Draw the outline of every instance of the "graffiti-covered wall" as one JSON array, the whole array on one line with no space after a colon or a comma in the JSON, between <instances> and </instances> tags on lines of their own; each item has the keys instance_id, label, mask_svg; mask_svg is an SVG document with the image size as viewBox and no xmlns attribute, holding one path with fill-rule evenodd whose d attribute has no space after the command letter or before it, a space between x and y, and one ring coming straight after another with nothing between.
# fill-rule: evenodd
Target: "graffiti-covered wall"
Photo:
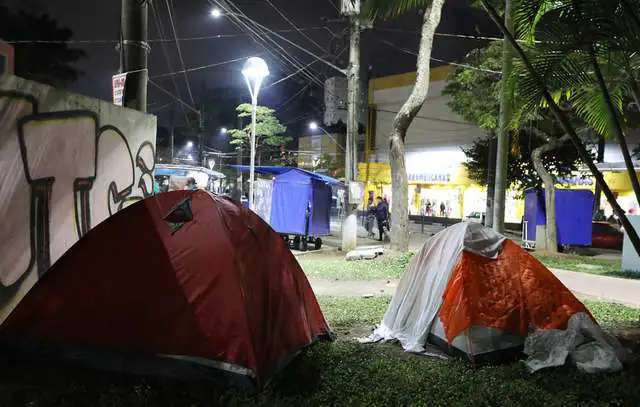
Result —
<instances>
[{"instance_id":1,"label":"graffiti-covered wall","mask_svg":"<svg viewBox=\"0 0 640 407\"><path fill-rule=\"evenodd\" d=\"M24 295L58 258L92 228L125 206L152 194L155 157L156 117L115 106L109 103L65 92L12 76L0 80L0 323L4 320Z\"/></svg>"}]
</instances>

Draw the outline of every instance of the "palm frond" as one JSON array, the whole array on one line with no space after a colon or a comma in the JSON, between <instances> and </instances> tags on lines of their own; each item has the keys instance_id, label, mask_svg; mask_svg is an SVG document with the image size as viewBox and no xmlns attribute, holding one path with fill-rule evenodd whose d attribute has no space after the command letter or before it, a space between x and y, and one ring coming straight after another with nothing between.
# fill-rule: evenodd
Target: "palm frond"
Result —
<instances>
[{"instance_id":1,"label":"palm frond","mask_svg":"<svg viewBox=\"0 0 640 407\"><path fill-rule=\"evenodd\" d=\"M616 125L614 117L610 115L604 94L598 86L585 87L574 92L569 100L578 116L597 133L607 138L614 138L616 133L615 129ZM615 116L620 124L625 135L627 131L623 110L623 91L621 87L608 89L615 108Z\"/></svg>"},{"instance_id":2,"label":"palm frond","mask_svg":"<svg viewBox=\"0 0 640 407\"><path fill-rule=\"evenodd\" d=\"M362 12L366 17L372 20L385 20L398 17L409 12L410 11L415 9L429 6L433 0L369 0L363 5Z\"/></svg>"}]
</instances>

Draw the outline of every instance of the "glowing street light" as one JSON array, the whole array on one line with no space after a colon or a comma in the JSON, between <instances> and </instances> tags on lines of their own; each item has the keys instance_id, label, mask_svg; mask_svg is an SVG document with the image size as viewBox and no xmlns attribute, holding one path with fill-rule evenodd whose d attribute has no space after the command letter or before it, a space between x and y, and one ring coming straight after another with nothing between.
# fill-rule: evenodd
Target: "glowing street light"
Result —
<instances>
[{"instance_id":1,"label":"glowing street light","mask_svg":"<svg viewBox=\"0 0 640 407\"><path fill-rule=\"evenodd\" d=\"M252 124L250 144L250 156L249 193L249 205L250 209L254 210L254 191L255 169L256 137L256 117L258 96L263 80L270 74L267 64L262 58L256 57L252 57L247 60L241 72L245 78L252 100Z\"/></svg>"},{"instance_id":2,"label":"glowing street light","mask_svg":"<svg viewBox=\"0 0 640 407\"><path fill-rule=\"evenodd\" d=\"M224 135L225 134L229 131L228 130L226 127L222 127L224 128L221 128L220 133Z\"/></svg>"},{"instance_id":3,"label":"glowing street light","mask_svg":"<svg viewBox=\"0 0 640 407\"><path fill-rule=\"evenodd\" d=\"M192 141L188 141L186 144L186 148L189 149L193 148L193 144L194 145Z\"/></svg>"},{"instance_id":4,"label":"glowing street light","mask_svg":"<svg viewBox=\"0 0 640 407\"><path fill-rule=\"evenodd\" d=\"M310 122L308 126L311 131L315 131L319 129L323 132L344 152L346 152L345 148L325 129L317 124L317 122Z\"/></svg>"},{"instance_id":5,"label":"glowing street light","mask_svg":"<svg viewBox=\"0 0 640 407\"><path fill-rule=\"evenodd\" d=\"M221 10L217 8L213 8L210 13L211 16L216 19L222 17L223 14Z\"/></svg>"}]
</instances>

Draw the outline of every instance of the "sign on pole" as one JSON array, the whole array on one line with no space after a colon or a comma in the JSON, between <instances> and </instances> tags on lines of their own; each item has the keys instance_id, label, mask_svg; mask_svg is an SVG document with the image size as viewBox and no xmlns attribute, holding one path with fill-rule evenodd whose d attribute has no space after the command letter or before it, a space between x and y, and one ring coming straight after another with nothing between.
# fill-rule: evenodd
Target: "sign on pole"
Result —
<instances>
[{"instance_id":1,"label":"sign on pole","mask_svg":"<svg viewBox=\"0 0 640 407\"><path fill-rule=\"evenodd\" d=\"M342 15L348 16L352 16L359 15L360 13L360 6L361 0L341 0L341 11Z\"/></svg>"},{"instance_id":2,"label":"sign on pole","mask_svg":"<svg viewBox=\"0 0 640 407\"><path fill-rule=\"evenodd\" d=\"M124 93L127 73L121 73L123 74L114 75L112 78L112 83L113 103L118 106L122 106L123 104Z\"/></svg>"},{"instance_id":3,"label":"sign on pole","mask_svg":"<svg viewBox=\"0 0 640 407\"><path fill-rule=\"evenodd\" d=\"M13 46L1 40L0 41L0 78L4 77L2 76L13 74L14 68L14 51Z\"/></svg>"}]
</instances>

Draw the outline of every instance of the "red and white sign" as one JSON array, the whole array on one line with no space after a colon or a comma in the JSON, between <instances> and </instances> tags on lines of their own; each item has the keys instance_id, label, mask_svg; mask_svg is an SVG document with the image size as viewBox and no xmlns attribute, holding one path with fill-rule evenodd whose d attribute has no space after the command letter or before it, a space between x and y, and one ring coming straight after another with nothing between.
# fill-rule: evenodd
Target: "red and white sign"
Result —
<instances>
[{"instance_id":1,"label":"red and white sign","mask_svg":"<svg viewBox=\"0 0 640 407\"><path fill-rule=\"evenodd\" d=\"M13 46L0 40L0 77L5 75L9 75L14 73L14 51Z\"/></svg>"},{"instance_id":2,"label":"red and white sign","mask_svg":"<svg viewBox=\"0 0 640 407\"><path fill-rule=\"evenodd\" d=\"M127 73L115 75L112 78L112 83L113 103L118 106L122 106L123 104L124 93Z\"/></svg>"}]
</instances>

